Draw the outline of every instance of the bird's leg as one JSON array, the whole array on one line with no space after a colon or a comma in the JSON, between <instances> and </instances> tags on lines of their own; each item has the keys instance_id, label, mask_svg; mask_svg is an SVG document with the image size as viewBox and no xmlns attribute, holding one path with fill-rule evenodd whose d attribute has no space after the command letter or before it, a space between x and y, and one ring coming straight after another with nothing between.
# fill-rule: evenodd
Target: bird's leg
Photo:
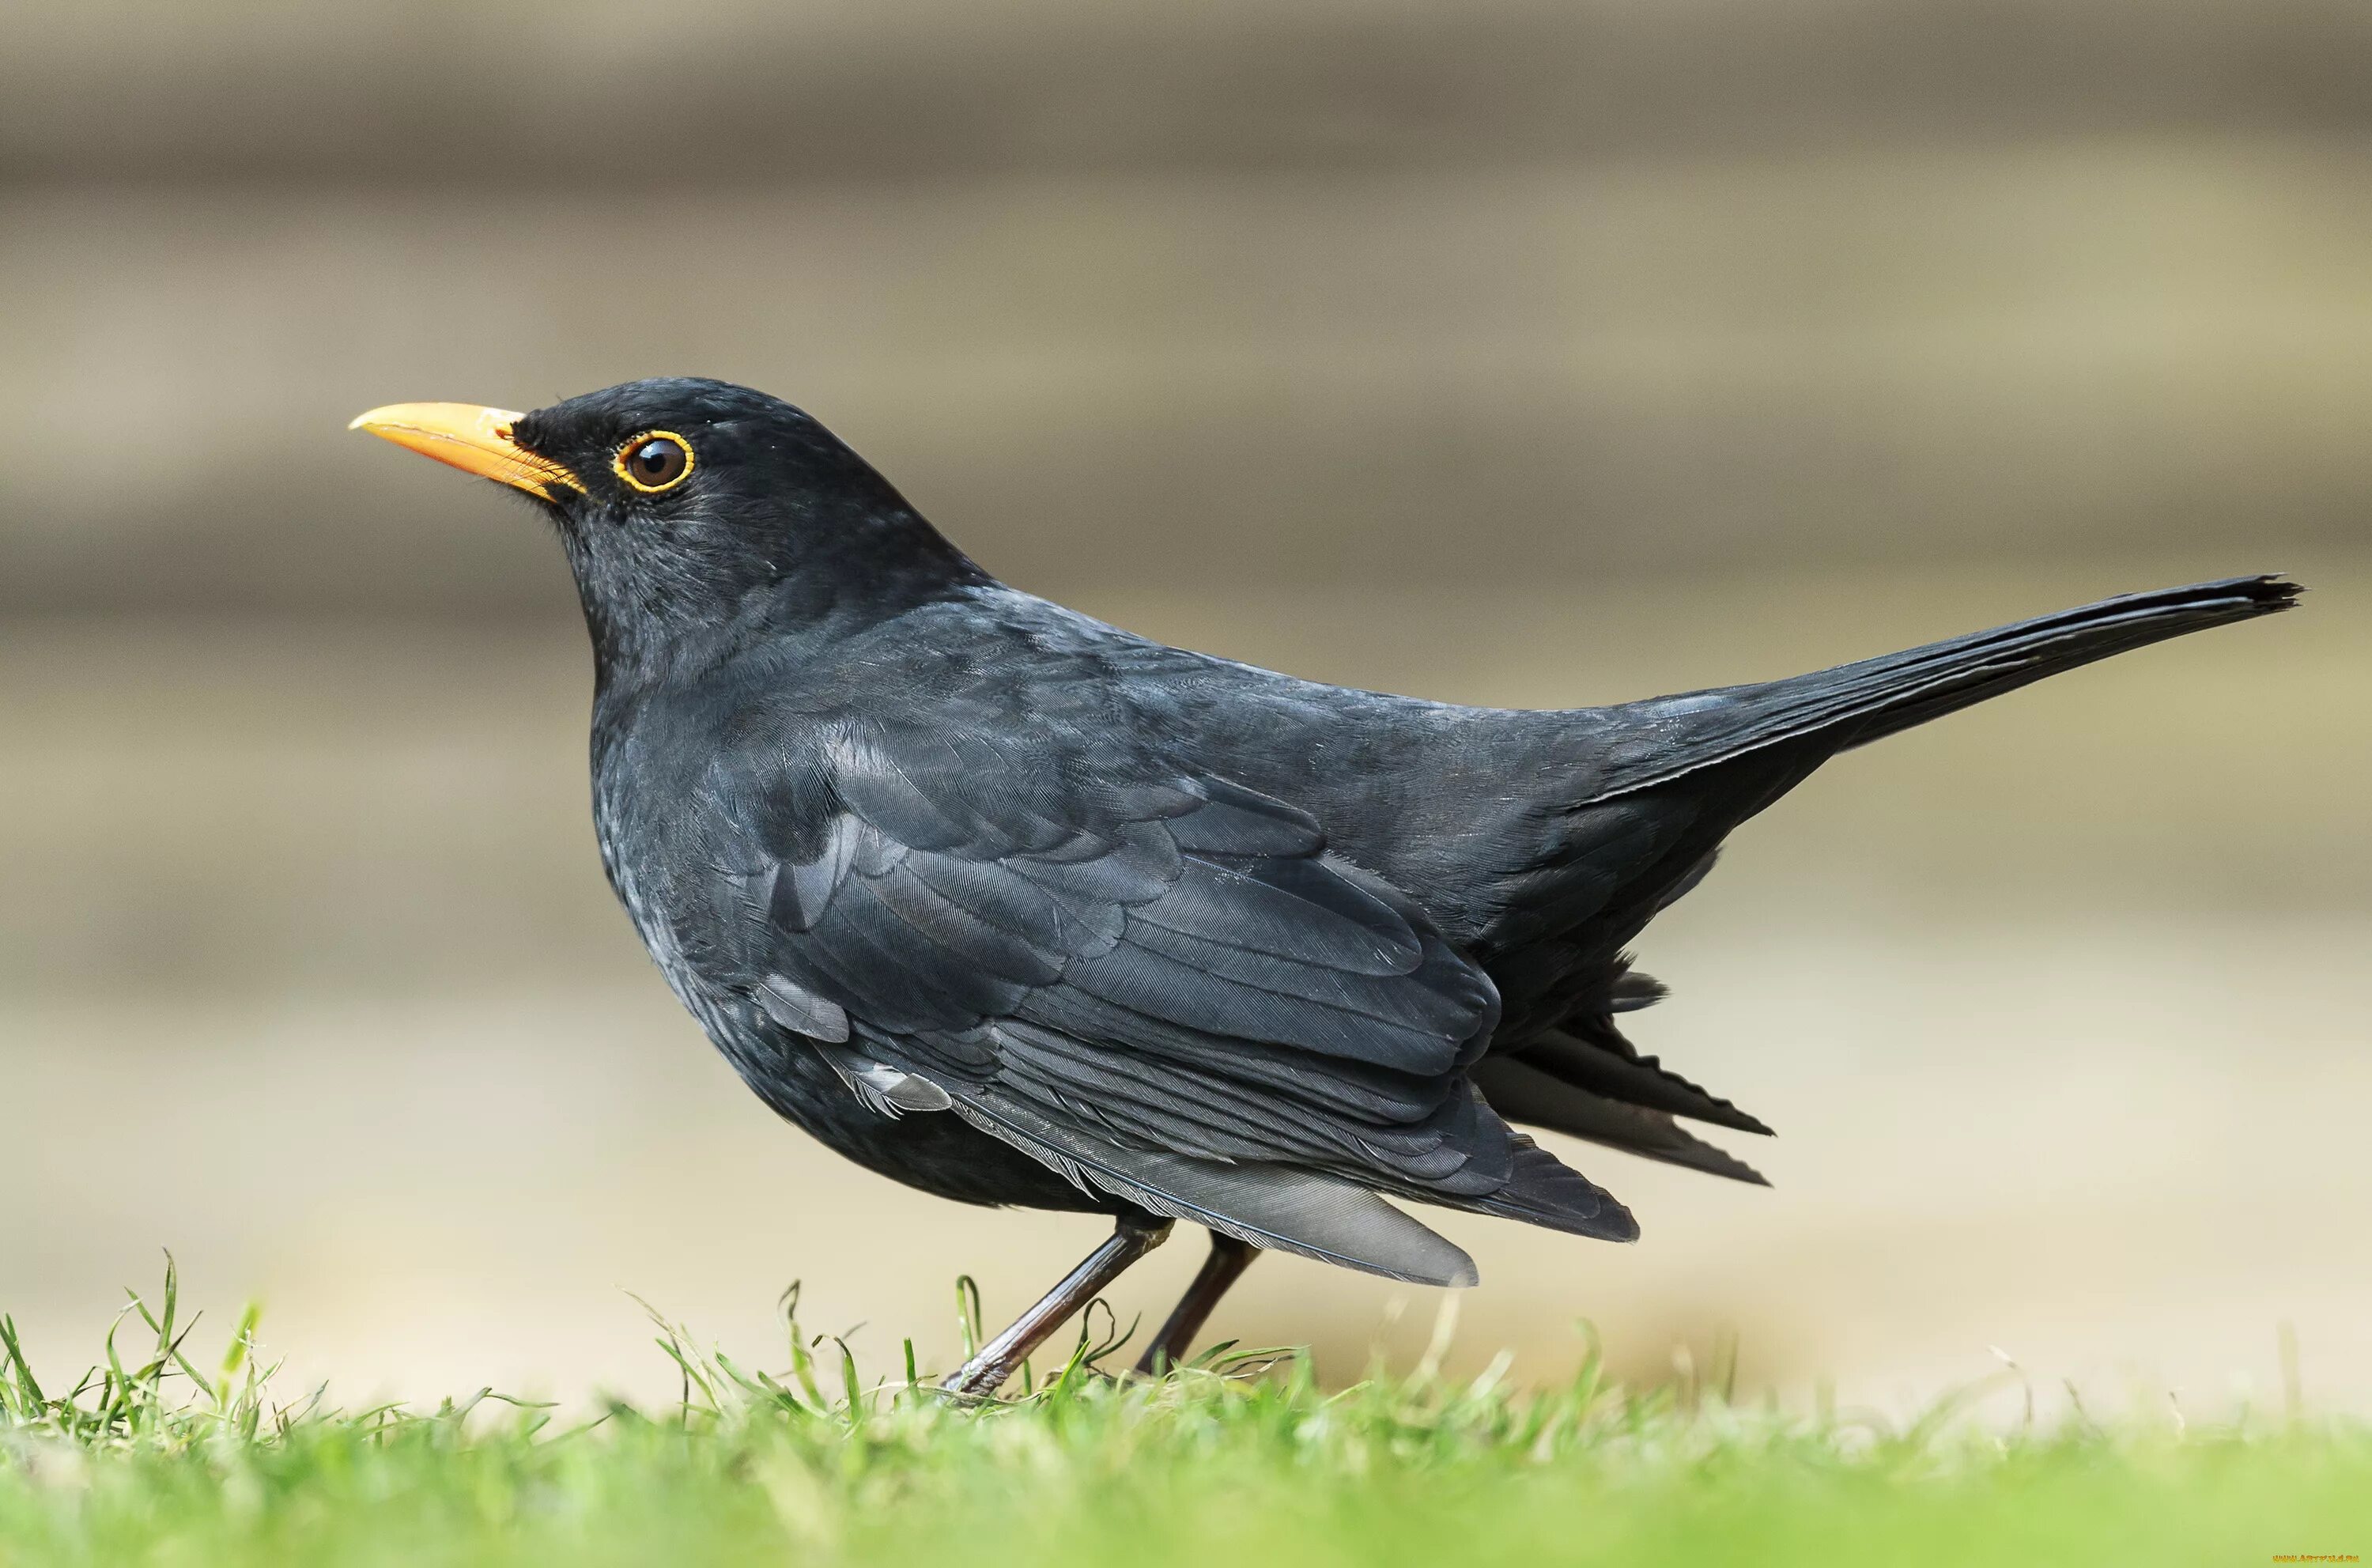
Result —
<instances>
[{"instance_id":1,"label":"bird's leg","mask_svg":"<svg viewBox=\"0 0 2372 1568\"><path fill-rule=\"evenodd\" d=\"M1184 1361L1193 1341L1224 1295L1249 1267L1260 1249L1239 1239L1215 1231L1211 1233L1211 1250L1200 1271L1137 1364L1135 1371L1153 1376Z\"/></svg>"},{"instance_id":2,"label":"bird's leg","mask_svg":"<svg viewBox=\"0 0 2372 1568\"><path fill-rule=\"evenodd\" d=\"M1064 1320L1083 1307L1129 1267L1168 1238L1173 1222L1166 1218L1133 1214L1121 1217L1114 1232L1061 1282L939 1385L944 1390L973 1396L993 1395L1039 1344Z\"/></svg>"}]
</instances>

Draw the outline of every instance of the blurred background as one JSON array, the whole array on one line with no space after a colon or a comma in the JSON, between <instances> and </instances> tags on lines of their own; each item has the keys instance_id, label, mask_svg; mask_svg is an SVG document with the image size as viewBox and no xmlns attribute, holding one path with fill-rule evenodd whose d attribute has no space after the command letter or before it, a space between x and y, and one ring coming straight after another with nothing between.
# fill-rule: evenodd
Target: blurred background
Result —
<instances>
[{"instance_id":1,"label":"blurred background","mask_svg":"<svg viewBox=\"0 0 2372 1568\"><path fill-rule=\"evenodd\" d=\"M1789 673L2136 587L2278 568L2313 587L2306 612L2128 656L1843 760L1738 837L1720 872L1642 945L1675 998L1638 1022L1641 1043L1774 1123L1768 1192L1572 1148L1645 1222L1634 1249L1446 1217L1482 1264L1448 1365L1561 1376L1594 1319L1619 1369L1647 1378L1736 1333L1744 1387L1903 1407L2016 1359L2043 1384L2213 1407L2280 1399L2284 1324L2309 1400L2372 1407L2372 1051L2371 715L2372 10L2326 0L1215 0L1169 8L1059 1L0 5L0 1297L48 1367L82 1365L125 1285L154 1285L169 1246L217 1326L259 1295L267 1348L338 1396L674 1390L631 1291L748 1361L777 1365L779 1290L886 1371L903 1336L946 1365L959 1270L1008 1315L1098 1238L1092 1219L963 1212L860 1174L770 1120L678 1012L600 881L585 801L588 663L562 561L524 505L343 428L374 404L438 398L527 408L633 376L697 371L779 391L825 418L993 570L1144 633L1330 680L1475 702L1563 706ZM1419 1353L1438 1298L1286 1258L1254 1270L1214 1332L1314 1345L1330 1377ZM1117 1304L1157 1316L1200 1257L1188 1240L1128 1278Z\"/></svg>"}]
</instances>

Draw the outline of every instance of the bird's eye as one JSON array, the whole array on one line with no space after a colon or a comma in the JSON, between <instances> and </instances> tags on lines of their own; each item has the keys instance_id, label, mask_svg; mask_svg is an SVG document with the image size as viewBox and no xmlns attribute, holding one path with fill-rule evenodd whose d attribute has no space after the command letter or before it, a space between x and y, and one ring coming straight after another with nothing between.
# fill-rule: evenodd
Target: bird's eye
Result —
<instances>
[{"instance_id":1,"label":"bird's eye","mask_svg":"<svg viewBox=\"0 0 2372 1568\"><path fill-rule=\"evenodd\" d=\"M695 463L691 447L681 436L670 432L652 431L633 438L619 448L614 464L615 471L630 486L647 494L671 490L688 475Z\"/></svg>"}]
</instances>

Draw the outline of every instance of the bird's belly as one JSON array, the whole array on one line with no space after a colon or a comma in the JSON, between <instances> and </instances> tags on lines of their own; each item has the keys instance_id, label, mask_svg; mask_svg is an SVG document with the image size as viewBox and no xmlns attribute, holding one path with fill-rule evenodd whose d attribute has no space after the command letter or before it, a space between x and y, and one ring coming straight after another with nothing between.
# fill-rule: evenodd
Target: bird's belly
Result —
<instances>
[{"instance_id":1,"label":"bird's belly","mask_svg":"<svg viewBox=\"0 0 2372 1568\"><path fill-rule=\"evenodd\" d=\"M632 866L612 861L610 880L670 989L745 1083L771 1109L853 1162L909 1186L961 1202L1102 1213L1115 1207L1110 1200L1084 1192L1043 1165L947 1111L884 1116L860 1102L806 1039L780 1027L743 996L704 976L643 889Z\"/></svg>"},{"instance_id":2,"label":"bird's belly","mask_svg":"<svg viewBox=\"0 0 2372 1568\"><path fill-rule=\"evenodd\" d=\"M732 1009L715 1009L723 1027L703 1018L713 1040L746 1084L770 1109L837 1153L869 1170L936 1196L971 1203L1110 1213L1112 1200L1085 1192L1038 1161L964 1121L951 1111L884 1116L860 1102L808 1043L760 1016L736 1016Z\"/></svg>"}]
</instances>

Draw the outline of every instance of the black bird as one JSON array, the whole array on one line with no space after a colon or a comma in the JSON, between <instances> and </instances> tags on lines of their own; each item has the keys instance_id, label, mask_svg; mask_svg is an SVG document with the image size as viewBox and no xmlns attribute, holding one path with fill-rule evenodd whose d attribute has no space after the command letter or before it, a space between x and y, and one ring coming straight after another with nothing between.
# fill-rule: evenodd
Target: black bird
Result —
<instances>
[{"instance_id":1,"label":"black bird","mask_svg":"<svg viewBox=\"0 0 2372 1568\"><path fill-rule=\"evenodd\" d=\"M957 549L856 454L804 412L753 389L688 377L632 382L524 414L447 403L379 408L355 426L528 493L559 528L597 659L591 745L595 819L609 878L674 992L767 1105L864 1167L952 1200L1113 1214L1116 1234L948 1384L989 1394L1054 1327L1186 1218L1210 1228L1213 1253L1143 1364L1174 1362L1257 1249L1275 1248L1411 1282L1472 1284L1471 1259L1386 1197L1476 1212L1613 1241L1637 1237L1632 1214L1517 1127L1542 1128L1746 1182L1762 1179L1680 1121L1766 1133L1764 1123L1634 1051L1615 1020L1662 994L1625 954L1646 923L1703 877L1724 836L1840 752L2110 654L2293 605L2296 585L2263 575L2138 594L1795 679L1570 712L1490 710L1334 688L1147 641L1000 584Z\"/></svg>"}]
</instances>

